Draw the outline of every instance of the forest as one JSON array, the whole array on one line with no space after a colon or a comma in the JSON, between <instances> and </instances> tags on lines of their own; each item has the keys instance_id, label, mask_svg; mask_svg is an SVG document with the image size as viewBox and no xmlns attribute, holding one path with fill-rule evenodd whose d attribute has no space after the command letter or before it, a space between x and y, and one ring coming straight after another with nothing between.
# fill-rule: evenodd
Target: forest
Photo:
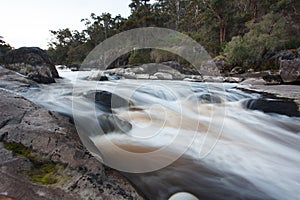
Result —
<instances>
[{"instance_id":1,"label":"forest","mask_svg":"<svg viewBox=\"0 0 300 200\"><path fill-rule=\"evenodd\" d=\"M223 58L229 67L239 66L245 69L263 70L279 68L272 59L276 53L286 50L295 53L300 46L300 1L294 0L155 0L154 4L147 0L132 0L129 6L131 10L131 14L126 18L119 15L113 16L109 13L103 13L99 15L93 13L88 17L80 21L85 24L85 29L81 31L67 28L62 28L58 30L51 30L52 39L49 43L48 53L56 64L78 64L82 62L89 52L104 40L120 32L136 28L145 27L162 27L172 29L188 35L203 46L208 51L212 58L219 57ZM118 63L123 65L130 64L137 64L151 62L160 62L179 59L170 53L155 49L147 49L129 53L123 56ZM10 46L0 39L0 54L7 50Z\"/></svg>"}]
</instances>

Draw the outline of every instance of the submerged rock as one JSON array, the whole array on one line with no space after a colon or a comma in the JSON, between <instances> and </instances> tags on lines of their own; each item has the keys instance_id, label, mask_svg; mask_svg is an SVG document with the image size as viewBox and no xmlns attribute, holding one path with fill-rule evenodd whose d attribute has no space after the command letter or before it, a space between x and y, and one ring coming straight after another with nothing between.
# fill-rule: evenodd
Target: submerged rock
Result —
<instances>
[{"instance_id":1,"label":"submerged rock","mask_svg":"<svg viewBox=\"0 0 300 200\"><path fill-rule=\"evenodd\" d=\"M198 97L198 98L201 103L222 103L222 98L216 95L210 94L203 94Z\"/></svg>"},{"instance_id":2,"label":"submerged rock","mask_svg":"<svg viewBox=\"0 0 300 200\"><path fill-rule=\"evenodd\" d=\"M24 47L9 51L5 56L4 60L5 62L5 67L12 70L16 71L21 74L22 74L39 83L54 83L56 78L60 77L59 76L54 64L52 62L50 58L46 53L46 52L41 49L37 47Z\"/></svg>"},{"instance_id":3,"label":"submerged rock","mask_svg":"<svg viewBox=\"0 0 300 200\"><path fill-rule=\"evenodd\" d=\"M109 114L103 114L98 118L99 124L105 134L113 132L117 132L126 133L132 129L132 125L128 122L124 120L121 119L115 115Z\"/></svg>"},{"instance_id":4,"label":"submerged rock","mask_svg":"<svg viewBox=\"0 0 300 200\"><path fill-rule=\"evenodd\" d=\"M243 106L248 109L254 110L258 110L262 111L266 113L273 113L285 115L290 116L300 117L300 112L299 112L297 104L294 101L286 99L265 99L262 98L258 99L253 99L247 100L243 102Z\"/></svg>"},{"instance_id":5,"label":"submerged rock","mask_svg":"<svg viewBox=\"0 0 300 200\"><path fill-rule=\"evenodd\" d=\"M123 98L118 95L114 94L110 92L106 91L96 90L98 91L91 91L87 96L88 98L96 100L95 101L95 103L103 109L109 112L112 112L112 109L116 108L125 107L129 107L132 103L132 102Z\"/></svg>"}]
</instances>

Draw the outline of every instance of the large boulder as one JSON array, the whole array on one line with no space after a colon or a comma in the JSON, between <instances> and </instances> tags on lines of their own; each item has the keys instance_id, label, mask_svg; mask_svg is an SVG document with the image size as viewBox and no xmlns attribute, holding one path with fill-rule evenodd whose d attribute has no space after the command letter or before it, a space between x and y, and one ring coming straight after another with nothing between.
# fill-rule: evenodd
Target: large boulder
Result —
<instances>
[{"instance_id":1,"label":"large boulder","mask_svg":"<svg viewBox=\"0 0 300 200\"><path fill-rule=\"evenodd\" d=\"M280 65L280 74L281 78L284 83L299 83L300 81L300 59L294 59L292 60L281 60Z\"/></svg>"},{"instance_id":2,"label":"large boulder","mask_svg":"<svg viewBox=\"0 0 300 200\"><path fill-rule=\"evenodd\" d=\"M5 59L5 67L12 70L16 71L22 74L39 83L54 83L56 78L60 77L55 67L50 58L46 53L46 52L41 49L37 47L23 47L21 48L9 51L5 56L4 61Z\"/></svg>"}]
</instances>

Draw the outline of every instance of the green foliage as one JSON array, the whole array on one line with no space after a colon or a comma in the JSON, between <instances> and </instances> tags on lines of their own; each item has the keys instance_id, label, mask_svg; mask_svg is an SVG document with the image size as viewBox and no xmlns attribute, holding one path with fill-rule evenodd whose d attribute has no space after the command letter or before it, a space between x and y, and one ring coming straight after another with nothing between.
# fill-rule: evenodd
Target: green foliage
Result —
<instances>
[{"instance_id":1,"label":"green foliage","mask_svg":"<svg viewBox=\"0 0 300 200\"><path fill-rule=\"evenodd\" d=\"M296 37L291 37L288 39L287 40L284 45L285 49L295 49L299 47L300 47L300 37L294 36Z\"/></svg>"},{"instance_id":2,"label":"green foliage","mask_svg":"<svg viewBox=\"0 0 300 200\"><path fill-rule=\"evenodd\" d=\"M247 60L249 57L248 51L246 45L244 44L243 39L241 36L235 36L237 37L233 37L231 41L227 44L224 50L224 53L226 57L228 62L234 65L238 65L241 66L245 60Z\"/></svg>"},{"instance_id":3,"label":"green foliage","mask_svg":"<svg viewBox=\"0 0 300 200\"><path fill-rule=\"evenodd\" d=\"M78 31L72 31L68 29L60 29L57 31L50 31L53 37L52 41L49 44L48 54L52 59L55 64L64 64L81 63L90 51L99 44L106 39L119 32L124 22L124 18L119 15L113 17L108 13L102 13L102 15L98 16L92 13L89 20L88 18L80 20L85 23L86 29L80 32Z\"/></svg>"},{"instance_id":4,"label":"green foliage","mask_svg":"<svg viewBox=\"0 0 300 200\"><path fill-rule=\"evenodd\" d=\"M12 47L4 41L2 36L0 36L0 63L4 63L4 61L3 57L6 53L12 49Z\"/></svg>"},{"instance_id":5,"label":"green foliage","mask_svg":"<svg viewBox=\"0 0 300 200\"><path fill-rule=\"evenodd\" d=\"M278 13L269 13L264 16L260 22L256 23L250 23L248 26L250 30L243 36L237 36L232 38L230 42L228 42L224 49L224 54L227 58L227 61L233 65L241 65L247 68L252 67L257 67L262 64L262 62L267 51L275 51L284 48L290 41L291 36L287 33L286 29L288 29L287 24L287 20L282 14Z\"/></svg>"},{"instance_id":6,"label":"green foliage","mask_svg":"<svg viewBox=\"0 0 300 200\"><path fill-rule=\"evenodd\" d=\"M276 51L283 49L298 48L300 45L300 37L299 2L296 0L263 0L259 1L247 0L192 0L188 1L180 0L157 0L151 4L149 0L131 0L129 6L131 10L131 14L127 19L123 18L119 15L114 17L108 13L103 13L99 16L93 13L91 14L90 19L82 19L87 28L81 32L65 29L61 29L57 31L51 31L54 38L50 44L49 53L56 64L65 64L82 62L86 55L95 47L100 43L109 37L123 31L135 28L152 26L170 28L187 34L201 44L210 53L212 57L219 55L223 50L230 65L240 65L246 67L255 67L262 66L266 52L271 51ZM152 61L164 61L172 59L179 59L165 52L155 51L149 56L149 52L138 51L125 56L114 62L114 67L124 63L137 64Z\"/></svg>"},{"instance_id":7,"label":"green foliage","mask_svg":"<svg viewBox=\"0 0 300 200\"><path fill-rule=\"evenodd\" d=\"M138 49L140 50L136 50L132 53L131 54L129 58L129 64L132 65L136 65L140 64L149 63L153 62L151 58L151 54L150 56L151 50L149 49Z\"/></svg>"},{"instance_id":8,"label":"green foliage","mask_svg":"<svg viewBox=\"0 0 300 200\"><path fill-rule=\"evenodd\" d=\"M162 50L158 49L155 49L151 51L151 58L154 62L159 63L169 61L177 61L179 57L174 54L167 51Z\"/></svg>"},{"instance_id":9,"label":"green foliage","mask_svg":"<svg viewBox=\"0 0 300 200\"><path fill-rule=\"evenodd\" d=\"M172 53L171 52L159 49L152 49L151 54L150 52L151 57L151 61L156 63L160 63L170 61L174 61L178 62L182 66L190 68L192 67L191 64L181 57L179 55Z\"/></svg>"}]
</instances>

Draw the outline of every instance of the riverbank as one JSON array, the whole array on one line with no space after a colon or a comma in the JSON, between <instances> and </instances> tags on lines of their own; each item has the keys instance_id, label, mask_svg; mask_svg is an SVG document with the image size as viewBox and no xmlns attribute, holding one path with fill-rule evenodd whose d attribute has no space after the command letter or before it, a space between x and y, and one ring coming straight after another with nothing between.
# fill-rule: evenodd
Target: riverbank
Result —
<instances>
[{"instance_id":1,"label":"riverbank","mask_svg":"<svg viewBox=\"0 0 300 200\"><path fill-rule=\"evenodd\" d=\"M23 92L33 87L39 88L38 84L15 72L0 67L0 78L1 82L0 97L0 109L1 109L0 122L0 194L18 199L28 200L55 199L143 199L126 179L116 171L104 166L90 154L82 144L76 131L74 124L70 123L69 118L63 116L58 113L41 108L23 97L15 93Z\"/></svg>"}]
</instances>

